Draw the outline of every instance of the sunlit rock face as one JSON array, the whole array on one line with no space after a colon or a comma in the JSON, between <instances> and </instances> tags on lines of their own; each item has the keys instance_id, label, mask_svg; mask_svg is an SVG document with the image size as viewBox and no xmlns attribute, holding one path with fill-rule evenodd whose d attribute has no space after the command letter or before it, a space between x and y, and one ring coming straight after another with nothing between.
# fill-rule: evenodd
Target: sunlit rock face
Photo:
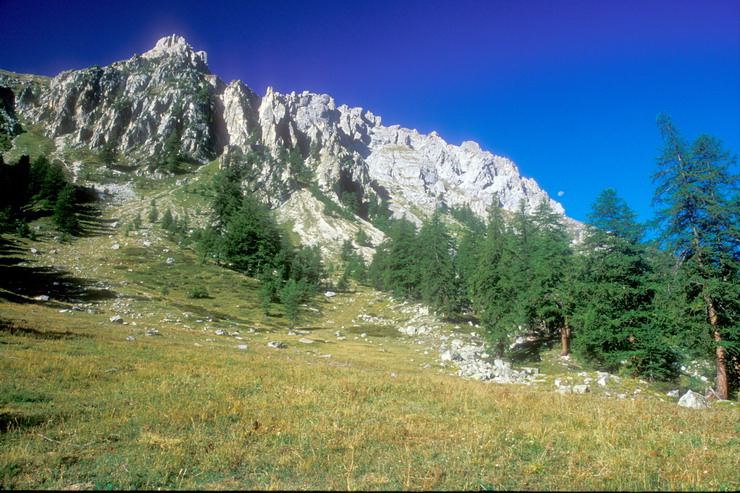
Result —
<instances>
[{"instance_id":1,"label":"sunlit rock face","mask_svg":"<svg viewBox=\"0 0 740 493\"><path fill-rule=\"evenodd\" d=\"M348 193L355 195L360 205L360 215L365 216L369 202L386 199L393 214L419 223L437 208L468 206L483 219L492 205L514 212L523 200L526 211L531 211L543 200L549 201L556 212L564 215L564 209L531 179L522 177L512 160L491 154L472 141L457 146L446 143L436 132L426 135L395 125L383 126L379 117L366 110L337 104L329 95L305 92L281 94L269 87L262 98L240 80L227 84L210 72L205 52L197 52L181 37L174 35L159 40L149 52L106 66L61 72L42 88L26 89L15 94L16 110L25 120L40 123L58 144L100 150L107 146L128 158L128 162L146 174L146 164L162 152L165 140L175 131L179 135L183 154L194 162L204 163L221 156L221 163L231 162L225 156L256 152L261 161L252 182L244 186L259 192L272 207L280 207L307 184L296 179L297 170L280 162L280 156L297 149L310 170L312 183L335 203Z\"/></svg>"}]
</instances>

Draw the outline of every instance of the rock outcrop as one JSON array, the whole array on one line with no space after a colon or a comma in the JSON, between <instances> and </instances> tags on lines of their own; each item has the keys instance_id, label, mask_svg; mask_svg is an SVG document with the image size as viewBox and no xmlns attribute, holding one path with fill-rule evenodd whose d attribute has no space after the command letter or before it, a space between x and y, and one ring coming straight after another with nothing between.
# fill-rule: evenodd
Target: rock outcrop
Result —
<instances>
[{"instance_id":1,"label":"rock outcrop","mask_svg":"<svg viewBox=\"0 0 740 493\"><path fill-rule=\"evenodd\" d=\"M522 177L514 162L486 151L473 141L451 146L433 131L429 136L396 125L386 126L371 111L336 104L330 96L305 92L281 94L269 88L262 98L239 80L227 84L210 72L205 52L195 50L181 37L174 35L159 40L149 52L107 66L65 71L50 80L47 87L22 88L15 96L16 111L23 121L44 125L47 136L56 139L57 146L87 147L92 150L110 149L125 157L141 173L153 172L165 149L165 141L174 134L179 138L182 155L193 163L205 163L219 156L255 152L261 157L261 168L248 186L252 190L261 190L272 207L280 207L302 187L296 178L297 170L279 162L290 152L299 152L311 174L313 185L336 204L348 195L356 197L360 210L353 211L366 219L369 206L385 200L395 217L405 216L418 224L436 208L468 206L482 218L492 205L515 211L522 200L531 212L542 200L550 201L555 211L564 215L564 209L531 179Z\"/></svg>"}]
</instances>

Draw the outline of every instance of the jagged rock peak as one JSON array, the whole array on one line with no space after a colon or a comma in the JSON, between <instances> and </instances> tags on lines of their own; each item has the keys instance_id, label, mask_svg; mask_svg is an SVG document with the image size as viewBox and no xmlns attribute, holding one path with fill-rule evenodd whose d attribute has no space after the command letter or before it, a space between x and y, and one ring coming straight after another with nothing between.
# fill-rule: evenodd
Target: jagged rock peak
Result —
<instances>
[{"instance_id":1,"label":"jagged rock peak","mask_svg":"<svg viewBox=\"0 0 740 493\"><path fill-rule=\"evenodd\" d=\"M195 52L183 37L173 34L172 35L161 38L152 49L143 54L142 57L148 59L158 59L164 57L176 57L189 59L195 67L205 72L210 73L207 62L207 55L205 51L201 51Z\"/></svg>"}]
</instances>

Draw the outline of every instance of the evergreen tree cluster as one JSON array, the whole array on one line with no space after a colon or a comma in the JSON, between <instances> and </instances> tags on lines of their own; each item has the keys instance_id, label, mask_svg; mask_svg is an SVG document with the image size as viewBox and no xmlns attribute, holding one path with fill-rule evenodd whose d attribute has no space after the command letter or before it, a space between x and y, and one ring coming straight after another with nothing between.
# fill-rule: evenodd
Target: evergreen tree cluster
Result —
<instances>
[{"instance_id":1,"label":"evergreen tree cluster","mask_svg":"<svg viewBox=\"0 0 740 493\"><path fill-rule=\"evenodd\" d=\"M212 204L214 212L212 224L198 234L198 245L204 260L210 259L238 271L260 279L262 286L260 295L265 316L269 313L270 303L281 302L285 306L286 314L293 324L297 323L298 305L316 294L325 281L326 273L319 247L302 247L295 251L286 235L282 233L270 210L253 195L242 191L242 184L245 170L237 166L230 166L215 176L213 183L214 196Z\"/></svg>"},{"instance_id":2,"label":"evergreen tree cluster","mask_svg":"<svg viewBox=\"0 0 740 493\"><path fill-rule=\"evenodd\" d=\"M388 239L377 247L375 256L368 270L368 276L371 283L375 288L391 292L396 296L417 300L422 302L445 314L451 314L456 306L456 284L451 237L443 220L440 212L436 212L429 221L425 222L417 233L415 224L405 219L392 220L388 229Z\"/></svg>"},{"instance_id":3,"label":"evergreen tree cluster","mask_svg":"<svg viewBox=\"0 0 740 493\"><path fill-rule=\"evenodd\" d=\"M63 170L63 164L57 160L51 161L42 155L31 162L28 156L22 156L16 164L5 164L0 156L0 190L4 191L0 198L0 232L13 232L21 236L31 235L28 225L28 221L50 214L55 225L59 231L70 234L75 233L80 226L76 211L78 205L83 199L83 193L69 181Z\"/></svg>"},{"instance_id":4,"label":"evergreen tree cluster","mask_svg":"<svg viewBox=\"0 0 740 493\"><path fill-rule=\"evenodd\" d=\"M388 239L378 247L367 275L372 285L395 295L423 302L446 315L469 312L477 315L495 355L510 355L514 336L526 334L542 340L560 340L564 355L575 352L599 368L663 380L675 378L684 359L713 357L717 370L717 394L725 399L740 383L740 196L735 161L716 139L702 134L689 146L665 114L657 120L664 144L654 179L656 186L657 221L650 241L645 241L647 229L613 189L604 190L592 205L584 241L575 245L560 217L545 200L528 214L523 203L513 217L505 219L500 208L492 207L486 225L467 208L447 211L462 228L453 241L439 210L418 230L407 220L389 220Z\"/></svg>"}]
</instances>

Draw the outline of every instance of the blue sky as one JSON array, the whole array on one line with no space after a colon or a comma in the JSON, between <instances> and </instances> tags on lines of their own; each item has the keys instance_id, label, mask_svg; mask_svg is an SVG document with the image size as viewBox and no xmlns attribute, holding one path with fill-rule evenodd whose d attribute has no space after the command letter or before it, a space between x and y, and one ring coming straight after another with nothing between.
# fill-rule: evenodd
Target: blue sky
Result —
<instances>
[{"instance_id":1,"label":"blue sky","mask_svg":"<svg viewBox=\"0 0 740 493\"><path fill-rule=\"evenodd\" d=\"M567 215L583 221L598 192L612 186L644 220L651 219L652 174L660 142L654 119L665 110L689 140L704 132L720 138L734 155L740 153L740 0L613 0L372 1L243 1L239 2L153 1L100 2L0 0L4 47L0 52L0 69L53 76L65 69L107 64L150 49L159 38L174 33L184 36L195 49L208 52L211 71L225 80L240 79L262 96L269 85L282 92L307 90L331 95L337 103L364 107L383 118L384 125L398 124L427 133L435 130L452 145L474 139L486 150L508 157L565 206Z\"/></svg>"}]
</instances>

